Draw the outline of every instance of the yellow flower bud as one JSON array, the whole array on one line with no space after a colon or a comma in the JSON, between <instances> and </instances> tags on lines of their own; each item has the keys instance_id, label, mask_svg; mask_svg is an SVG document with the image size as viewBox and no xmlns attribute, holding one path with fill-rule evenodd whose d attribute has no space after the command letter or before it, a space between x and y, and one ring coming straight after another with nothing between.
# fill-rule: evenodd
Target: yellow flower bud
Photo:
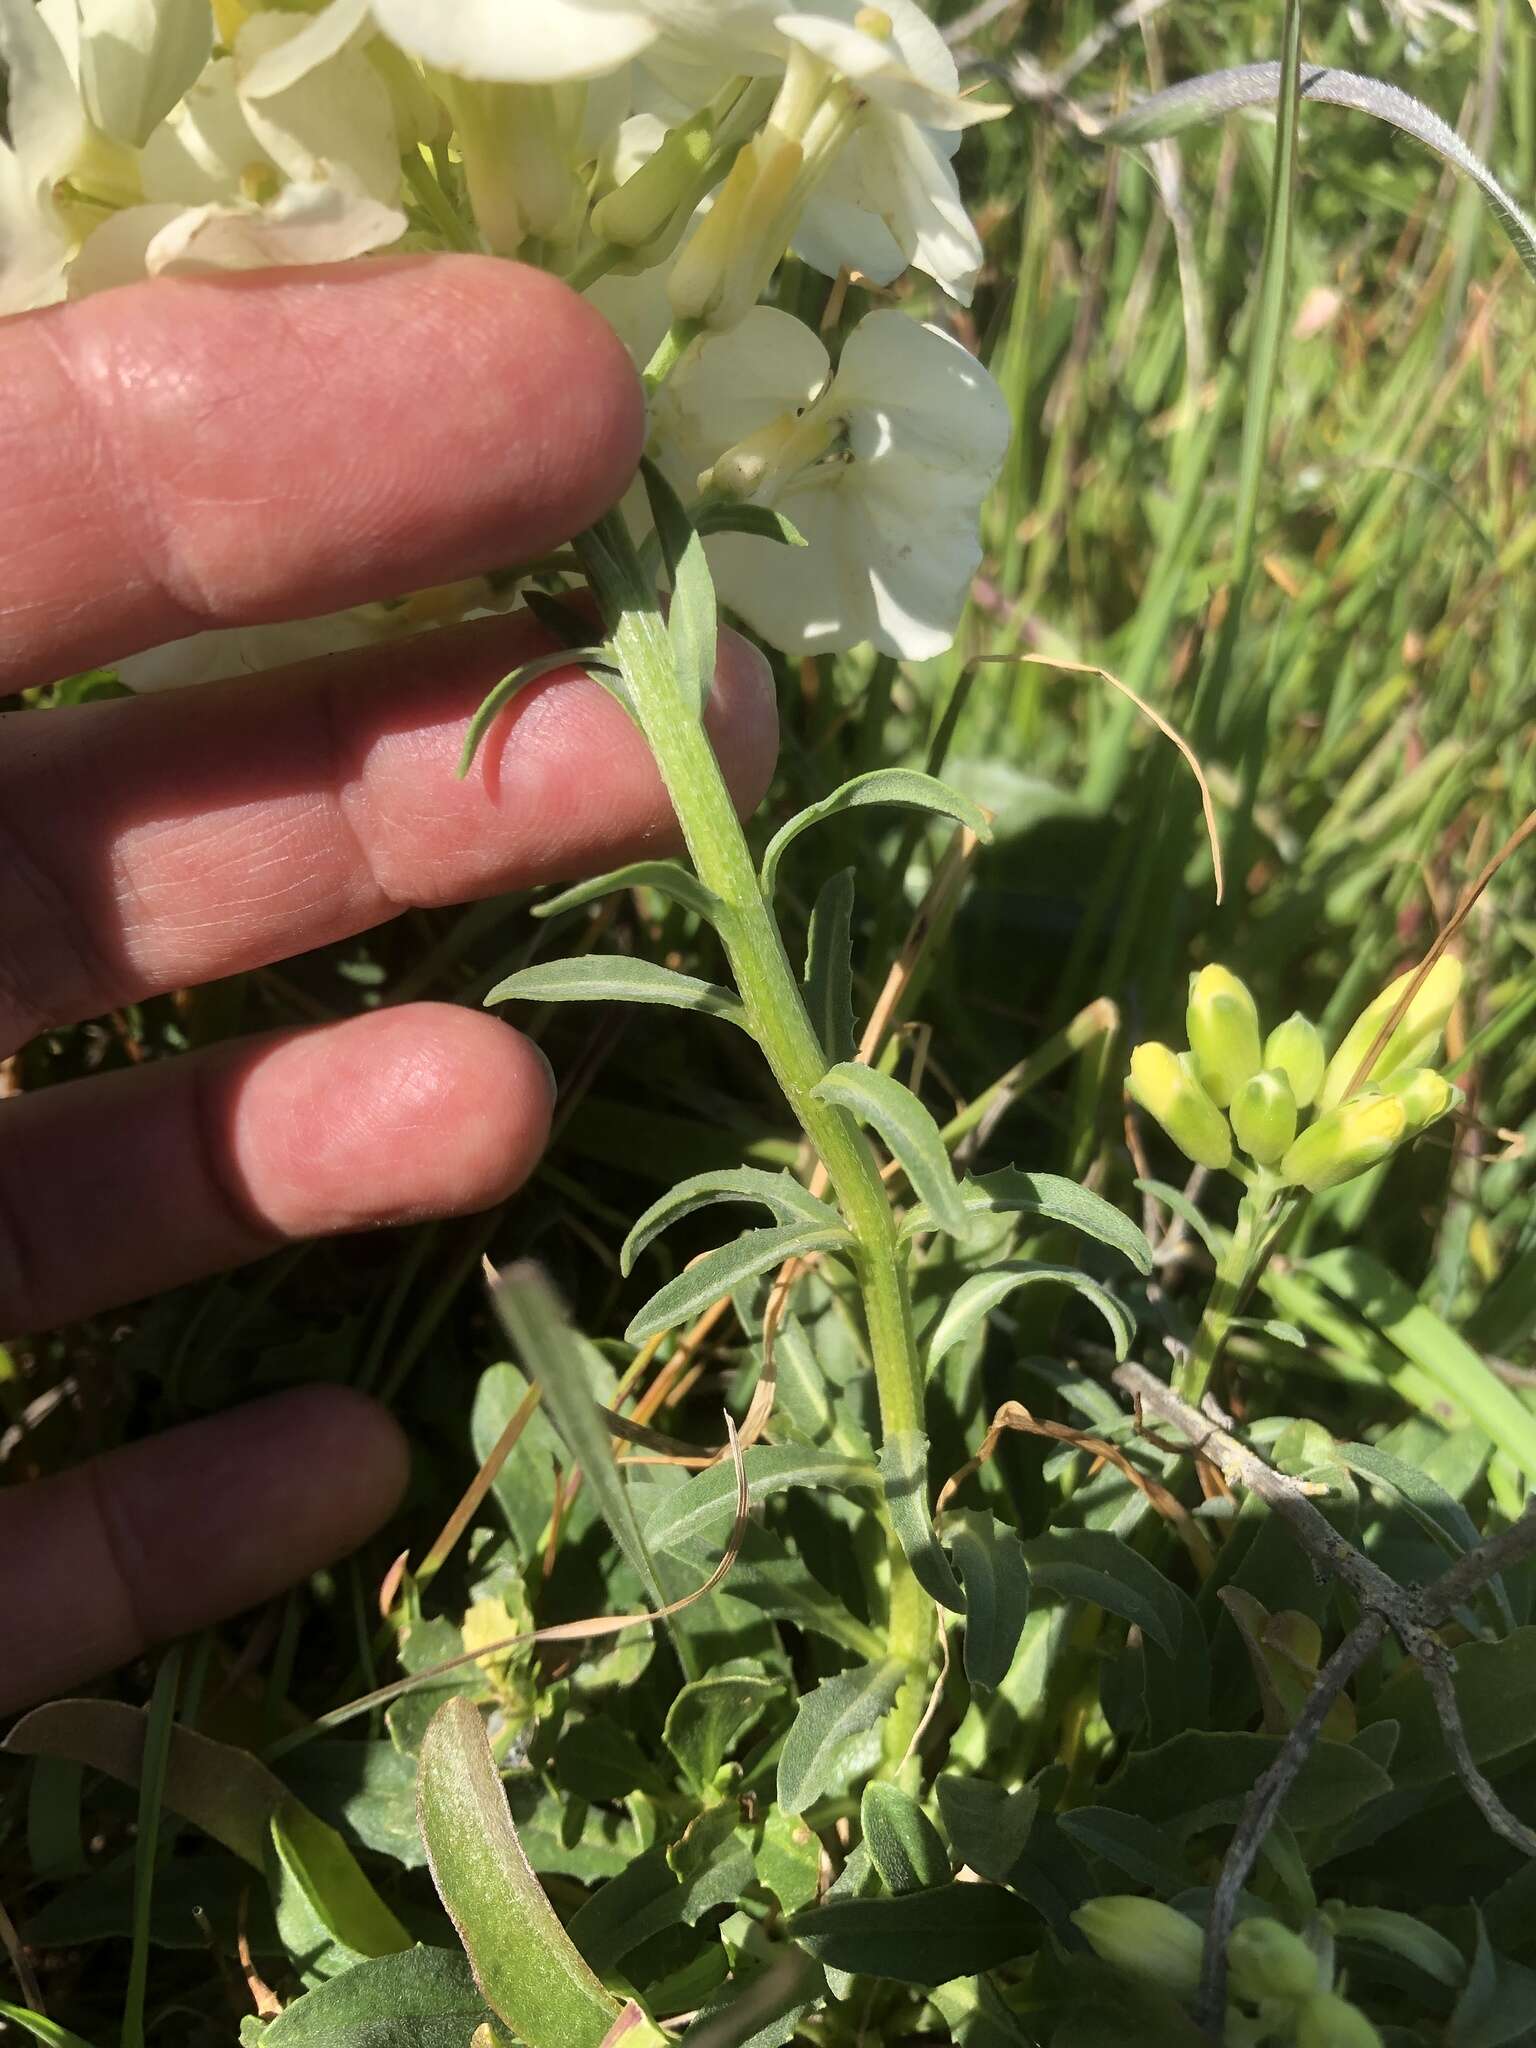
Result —
<instances>
[{"instance_id":1,"label":"yellow flower bud","mask_svg":"<svg viewBox=\"0 0 1536 2048\"><path fill-rule=\"evenodd\" d=\"M1210 964L1191 979L1187 1021L1189 1042L1203 1086L1217 1107L1227 1108L1240 1088L1262 1065L1256 1004L1246 985L1222 966Z\"/></svg>"},{"instance_id":2,"label":"yellow flower bud","mask_svg":"<svg viewBox=\"0 0 1536 2048\"><path fill-rule=\"evenodd\" d=\"M1230 1121L1240 1147L1260 1165L1269 1166L1279 1160L1296 1137L1297 1103L1285 1074L1265 1069L1250 1078L1234 1098L1230 1112Z\"/></svg>"},{"instance_id":3,"label":"yellow flower bud","mask_svg":"<svg viewBox=\"0 0 1536 2048\"><path fill-rule=\"evenodd\" d=\"M1316 1193L1351 1180L1385 1158L1408 1133L1408 1121L1403 1102L1395 1096L1361 1095L1320 1117L1287 1150L1279 1168L1284 1179Z\"/></svg>"},{"instance_id":4,"label":"yellow flower bud","mask_svg":"<svg viewBox=\"0 0 1536 2048\"><path fill-rule=\"evenodd\" d=\"M1447 1113L1462 1100L1461 1091L1433 1069L1404 1067L1382 1084L1381 1092L1402 1102L1407 1119L1408 1135L1415 1135Z\"/></svg>"},{"instance_id":5,"label":"yellow flower bud","mask_svg":"<svg viewBox=\"0 0 1536 2048\"><path fill-rule=\"evenodd\" d=\"M1321 1033L1313 1022L1298 1011L1270 1033L1264 1047L1264 1066L1285 1074L1299 1110L1311 1106L1321 1086L1327 1062L1326 1052Z\"/></svg>"},{"instance_id":6,"label":"yellow flower bud","mask_svg":"<svg viewBox=\"0 0 1536 2048\"><path fill-rule=\"evenodd\" d=\"M1461 988L1463 972L1460 962L1447 953L1437 961L1373 1063L1367 1082L1373 1086L1403 1066L1421 1066L1432 1058ZM1394 1012L1418 970L1411 970L1380 993L1355 1022L1329 1063L1318 1100L1320 1109L1328 1110L1341 1101L1386 1022Z\"/></svg>"},{"instance_id":7,"label":"yellow flower bud","mask_svg":"<svg viewBox=\"0 0 1536 2048\"><path fill-rule=\"evenodd\" d=\"M719 330L736 326L755 305L795 232L805 200L800 181L804 155L798 142L768 129L742 147L710 211L681 250L667 286L675 318L698 321Z\"/></svg>"},{"instance_id":8,"label":"yellow flower bud","mask_svg":"<svg viewBox=\"0 0 1536 2048\"><path fill-rule=\"evenodd\" d=\"M1243 1921L1232 1933L1227 1948L1231 1987L1239 1996L1255 2003L1266 2000L1300 2001L1316 1994L1320 1988L1318 1960L1304 1940L1275 1920L1260 1917Z\"/></svg>"},{"instance_id":9,"label":"yellow flower bud","mask_svg":"<svg viewBox=\"0 0 1536 2048\"><path fill-rule=\"evenodd\" d=\"M1180 1994L1196 1989L1200 1977L1203 1937L1201 1929L1186 1916L1159 1901L1127 1895L1095 1898L1070 1915L1096 1954L1119 1971Z\"/></svg>"},{"instance_id":10,"label":"yellow flower bud","mask_svg":"<svg viewBox=\"0 0 1536 2048\"><path fill-rule=\"evenodd\" d=\"M1377 2029L1359 2009L1335 1993L1322 1992L1309 1999L1299 2015L1295 2038L1296 2048L1384 2048Z\"/></svg>"},{"instance_id":11,"label":"yellow flower bud","mask_svg":"<svg viewBox=\"0 0 1536 2048\"><path fill-rule=\"evenodd\" d=\"M1224 1169L1232 1160L1231 1134L1226 1121L1204 1090L1167 1046L1149 1041L1133 1049L1128 1087L1131 1095L1154 1118L1187 1156L1197 1163L1213 1169Z\"/></svg>"}]
</instances>

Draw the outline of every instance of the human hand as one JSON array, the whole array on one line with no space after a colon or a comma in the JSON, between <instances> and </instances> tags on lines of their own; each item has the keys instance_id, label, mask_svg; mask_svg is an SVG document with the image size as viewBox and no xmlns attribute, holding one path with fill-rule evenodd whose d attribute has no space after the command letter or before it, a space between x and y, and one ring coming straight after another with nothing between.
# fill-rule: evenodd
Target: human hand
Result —
<instances>
[{"instance_id":1,"label":"human hand","mask_svg":"<svg viewBox=\"0 0 1536 2048\"><path fill-rule=\"evenodd\" d=\"M628 483L644 431L637 381L617 342L589 307L545 275L488 259L437 256L314 271L155 281L0 325L0 695L208 627L312 615L538 556L591 522ZM599 870L672 840L676 827L645 744L607 694L573 670L530 688L498 725L465 782L453 775L470 713L500 676L541 643L525 621L493 619L233 683L4 719L0 762L0 1055L43 1029L329 943L396 913ZM19 1097L0 1108L0 1332L32 1332L267 1253L282 1241L487 1207L526 1178L546 1137L553 1089L535 1048L493 1017L451 1005L411 1004L311 1030L245 1041ZM316 1386L183 1427L30 1486L0 1490L0 1710L14 1709L262 1599L361 1541L391 1512L405 1483L406 1444L390 1416L355 1393ZM727 637L709 721L727 776L744 805L759 797L774 751L774 711L764 665L742 642Z\"/></svg>"}]
</instances>

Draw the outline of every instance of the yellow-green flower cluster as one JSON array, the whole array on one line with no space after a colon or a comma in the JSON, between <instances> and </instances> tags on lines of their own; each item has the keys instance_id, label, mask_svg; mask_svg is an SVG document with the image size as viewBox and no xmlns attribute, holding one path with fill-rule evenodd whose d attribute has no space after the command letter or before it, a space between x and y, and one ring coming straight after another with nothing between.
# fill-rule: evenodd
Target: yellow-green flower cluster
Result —
<instances>
[{"instance_id":1,"label":"yellow-green flower cluster","mask_svg":"<svg viewBox=\"0 0 1536 2048\"><path fill-rule=\"evenodd\" d=\"M1461 964L1447 954L1434 964L1356 1086L1360 1070L1415 979L1411 972L1391 984L1363 1011L1330 1059L1318 1028L1299 1011L1263 1036L1256 1004L1247 986L1226 968L1212 964L1191 978L1187 1016L1188 1050L1181 1054L1153 1040L1132 1052L1129 1092L1193 1161L1212 1170L1233 1169L1238 1151L1280 1183L1319 1192L1355 1178L1447 1113L1461 1099L1458 1090L1431 1066L1461 986Z\"/></svg>"},{"instance_id":2,"label":"yellow-green flower cluster","mask_svg":"<svg viewBox=\"0 0 1536 2048\"><path fill-rule=\"evenodd\" d=\"M1237 2003L1228 2016L1256 2012L1261 2034L1241 2038L1284 2039L1301 2048L1381 2048L1381 2036L1367 2017L1332 1987L1331 1942L1325 1938L1321 1952L1276 1920L1260 1916L1245 1920L1231 1932L1226 1951L1229 1997ZM1095 1954L1122 1974L1180 1997L1192 1995L1200 1981L1204 1940L1201 1928L1181 1911L1154 1899L1123 1895L1092 1899L1071 1916Z\"/></svg>"}]
</instances>

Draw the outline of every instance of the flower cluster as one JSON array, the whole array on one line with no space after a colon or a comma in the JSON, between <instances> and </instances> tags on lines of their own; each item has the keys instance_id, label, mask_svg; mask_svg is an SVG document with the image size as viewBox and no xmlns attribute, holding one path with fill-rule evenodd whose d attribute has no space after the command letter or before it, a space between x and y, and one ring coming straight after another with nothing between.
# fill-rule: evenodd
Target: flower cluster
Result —
<instances>
[{"instance_id":1,"label":"flower cluster","mask_svg":"<svg viewBox=\"0 0 1536 2048\"><path fill-rule=\"evenodd\" d=\"M1461 987L1461 964L1448 954L1436 962L1397 1017L1416 975L1403 975L1366 1007L1330 1059L1318 1028L1298 1011L1262 1038L1256 1004L1244 982L1217 964L1191 977L1187 1022L1189 1050L1180 1054L1153 1040L1132 1051L1129 1092L1193 1161L1208 1168L1319 1192L1358 1177L1459 1103L1461 1093L1431 1066Z\"/></svg>"},{"instance_id":2,"label":"flower cluster","mask_svg":"<svg viewBox=\"0 0 1536 2048\"><path fill-rule=\"evenodd\" d=\"M1315 1920L1310 1942L1272 1918L1257 1915L1239 1922L1226 1943L1230 2004L1224 2034L1229 2042L1291 2042L1298 2048L1381 2048L1381 2036L1363 2013L1333 1988L1333 1939L1325 1918ZM1103 1896L1079 1908L1071 1917L1097 1955L1123 1975L1184 1997L1194 1992L1200 1981L1203 1946L1202 1930L1182 1912L1158 1900L1131 1895Z\"/></svg>"},{"instance_id":3,"label":"flower cluster","mask_svg":"<svg viewBox=\"0 0 1536 2048\"><path fill-rule=\"evenodd\" d=\"M766 640L797 654L860 645L919 659L949 646L978 560L978 509L1007 449L1008 410L986 370L942 328L881 309L853 330L835 368L816 334L763 301L788 253L835 279L847 271L879 290L915 267L954 301L969 303L982 255L951 162L963 130L1004 110L964 95L947 44L915 0L280 0L0 0L0 71L8 77L7 144L0 139L0 313L16 312L154 275L356 260L387 249L472 249L545 267L592 297L618 328L657 391L650 454L688 503L771 509L808 543L791 560L745 517L709 543L723 595ZM196 677L200 661L185 649L174 659L141 658L127 674L141 684ZM380 630L377 618L324 622L323 645ZM216 653L264 666L266 642L258 634ZM284 628L270 658L292 658L293 631Z\"/></svg>"}]
</instances>

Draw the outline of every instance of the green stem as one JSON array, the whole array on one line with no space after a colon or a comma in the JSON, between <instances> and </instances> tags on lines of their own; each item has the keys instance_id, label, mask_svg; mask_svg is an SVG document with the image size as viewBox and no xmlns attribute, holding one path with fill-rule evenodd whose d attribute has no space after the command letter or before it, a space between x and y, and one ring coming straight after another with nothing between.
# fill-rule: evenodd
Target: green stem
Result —
<instances>
[{"instance_id":1,"label":"green stem","mask_svg":"<svg viewBox=\"0 0 1536 2048\"><path fill-rule=\"evenodd\" d=\"M704 330L704 322L692 319L675 320L642 373L642 380L648 396L654 395L667 381L687 350Z\"/></svg>"},{"instance_id":2,"label":"green stem","mask_svg":"<svg viewBox=\"0 0 1536 2048\"><path fill-rule=\"evenodd\" d=\"M1253 1184L1241 1200L1232 1236L1216 1268L1214 1281L1190 1355L1174 1369L1173 1386L1178 1395L1198 1409L1207 1391L1232 1327L1274 1246L1275 1186L1267 1179L1256 1174Z\"/></svg>"},{"instance_id":3,"label":"green stem","mask_svg":"<svg viewBox=\"0 0 1536 2048\"><path fill-rule=\"evenodd\" d=\"M612 514L576 544L604 612L642 730L661 771L698 875L724 905L717 923L752 1030L790 1107L815 1148L857 1243L857 1268L885 1438L923 1428L922 1379L895 1216L872 1149L850 1115L819 1100L814 1092L829 1068L774 918L763 894L737 813L704 728L679 689L667 630L654 593L621 516ZM931 1604L892 1598L891 1653L926 1669L935 1624ZM892 1562L893 1595L906 1571L898 1551Z\"/></svg>"}]
</instances>

